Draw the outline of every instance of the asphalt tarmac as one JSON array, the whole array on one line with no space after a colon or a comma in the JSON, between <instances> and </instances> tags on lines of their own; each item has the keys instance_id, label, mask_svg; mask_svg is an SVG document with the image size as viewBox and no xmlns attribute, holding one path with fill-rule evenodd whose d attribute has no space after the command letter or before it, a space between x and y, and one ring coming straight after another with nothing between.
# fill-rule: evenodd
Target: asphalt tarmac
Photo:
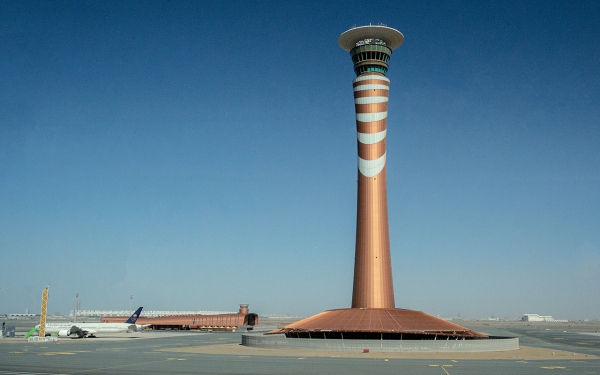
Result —
<instances>
[{"instance_id":1,"label":"asphalt tarmac","mask_svg":"<svg viewBox=\"0 0 600 375\"><path fill-rule=\"evenodd\" d=\"M521 338L521 345L528 345L569 352L570 356L555 359L533 360L519 359L517 353L510 359L488 359L478 360L452 359L447 354L445 359L384 358L385 355L355 354L352 358L320 353L320 356L304 355L262 355L264 351L253 353L253 348L237 347L241 340L241 333L164 332L145 332L81 339L64 338L55 343L29 343L21 337L0 340L0 374L235 374L417 374L449 375L470 374L546 374L550 371L567 371L571 374L600 374L600 339L600 335L591 330L584 333L569 329L519 326L504 328L488 328L494 334L511 332ZM201 348L210 346L239 348L249 355L232 354L211 354L199 352L189 352L189 348Z\"/></svg>"}]
</instances>

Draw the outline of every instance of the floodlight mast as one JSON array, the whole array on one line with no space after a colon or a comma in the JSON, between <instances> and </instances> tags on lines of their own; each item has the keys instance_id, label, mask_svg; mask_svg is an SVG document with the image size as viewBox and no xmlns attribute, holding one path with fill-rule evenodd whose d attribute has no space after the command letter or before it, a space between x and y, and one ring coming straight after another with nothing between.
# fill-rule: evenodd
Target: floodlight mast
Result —
<instances>
[{"instance_id":1,"label":"floodlight mast","mask_svg":"<svg viewBox=\"0 0 600 375\"><path fill-rule=\"evenodd\" d=\"M353 80L358 146L358 177L355 261L352 301L352 308L395 308L390 249L387 199L386 168L386 146L388 99L390 81L386 76L389 60L393 50L402 44L404 37L398 30L381 25L375 26L370 25L350 29L339 37L338 44L351 55L357 77Z\"/></svg>"}]
</instances>

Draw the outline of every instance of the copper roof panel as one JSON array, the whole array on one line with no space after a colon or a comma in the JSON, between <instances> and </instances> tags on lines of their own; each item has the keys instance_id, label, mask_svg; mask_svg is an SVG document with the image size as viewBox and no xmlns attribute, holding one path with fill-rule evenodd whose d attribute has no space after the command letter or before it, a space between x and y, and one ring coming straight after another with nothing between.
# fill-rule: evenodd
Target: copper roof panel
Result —
<instances>
[{"instance_id":1,"label":"copper roof panel","mask_svg":"<svg viewBox=\"0 0 600 375\"><path fill-rule=\"evenodd\" d=\"M285 326L269 333L302 332L319 332L323 331L340 332L361 332L439 334L450 334L459 336L484 338L488 336L472 331L464 327L419 311L399 309L371 308L367 309L361 308L330 310Z\"/></svg>"}]
</instances>

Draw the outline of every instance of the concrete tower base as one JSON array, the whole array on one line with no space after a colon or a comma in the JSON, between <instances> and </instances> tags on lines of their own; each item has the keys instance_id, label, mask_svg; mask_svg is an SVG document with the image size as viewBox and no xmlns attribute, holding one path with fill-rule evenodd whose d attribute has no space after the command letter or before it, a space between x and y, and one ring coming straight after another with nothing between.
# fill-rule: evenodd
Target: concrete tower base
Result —
<instances>
[{"instance_id":1,"label":"concrete tower base","mask_svg":"<svg viewBox=\"0 0 600 375\"><path fill-rule=\"evenodd\" d=\"M287 338L284 334L266 335L256 333L242 334L242 344L249 347L291 349L307 349L337 352L341 351L362 352L368 351L373 352L455 352L491 352L515 350L519 349L519 338L491 337L489 339L477 340L460 339L448 340L361 340L335 339L299 339Z\"/></svg>"}]
</instances>

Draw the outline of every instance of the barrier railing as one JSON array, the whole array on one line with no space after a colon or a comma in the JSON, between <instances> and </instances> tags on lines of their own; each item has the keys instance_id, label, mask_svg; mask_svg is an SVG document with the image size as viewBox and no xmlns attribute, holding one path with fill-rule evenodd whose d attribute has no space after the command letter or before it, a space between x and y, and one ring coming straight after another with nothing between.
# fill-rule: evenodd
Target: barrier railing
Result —
<instances>
[{"instance_id":1,"label":"barrier railing","mask_svg":"<svg viewBox=\"0 0 600 375\"><path fill-rule=\"evenodd\" d=\"M374 351L407 351L430 352L477 352L519 350L519 339L510 337L499 337L487 339L453 340L354 340L332 339L310 339L286 338L284 334L272 335L256 334L242 334L242 345L257 347L284 348L299 348L319 350L352 351L367 349Z\"/></svg>"}]
</instances>

